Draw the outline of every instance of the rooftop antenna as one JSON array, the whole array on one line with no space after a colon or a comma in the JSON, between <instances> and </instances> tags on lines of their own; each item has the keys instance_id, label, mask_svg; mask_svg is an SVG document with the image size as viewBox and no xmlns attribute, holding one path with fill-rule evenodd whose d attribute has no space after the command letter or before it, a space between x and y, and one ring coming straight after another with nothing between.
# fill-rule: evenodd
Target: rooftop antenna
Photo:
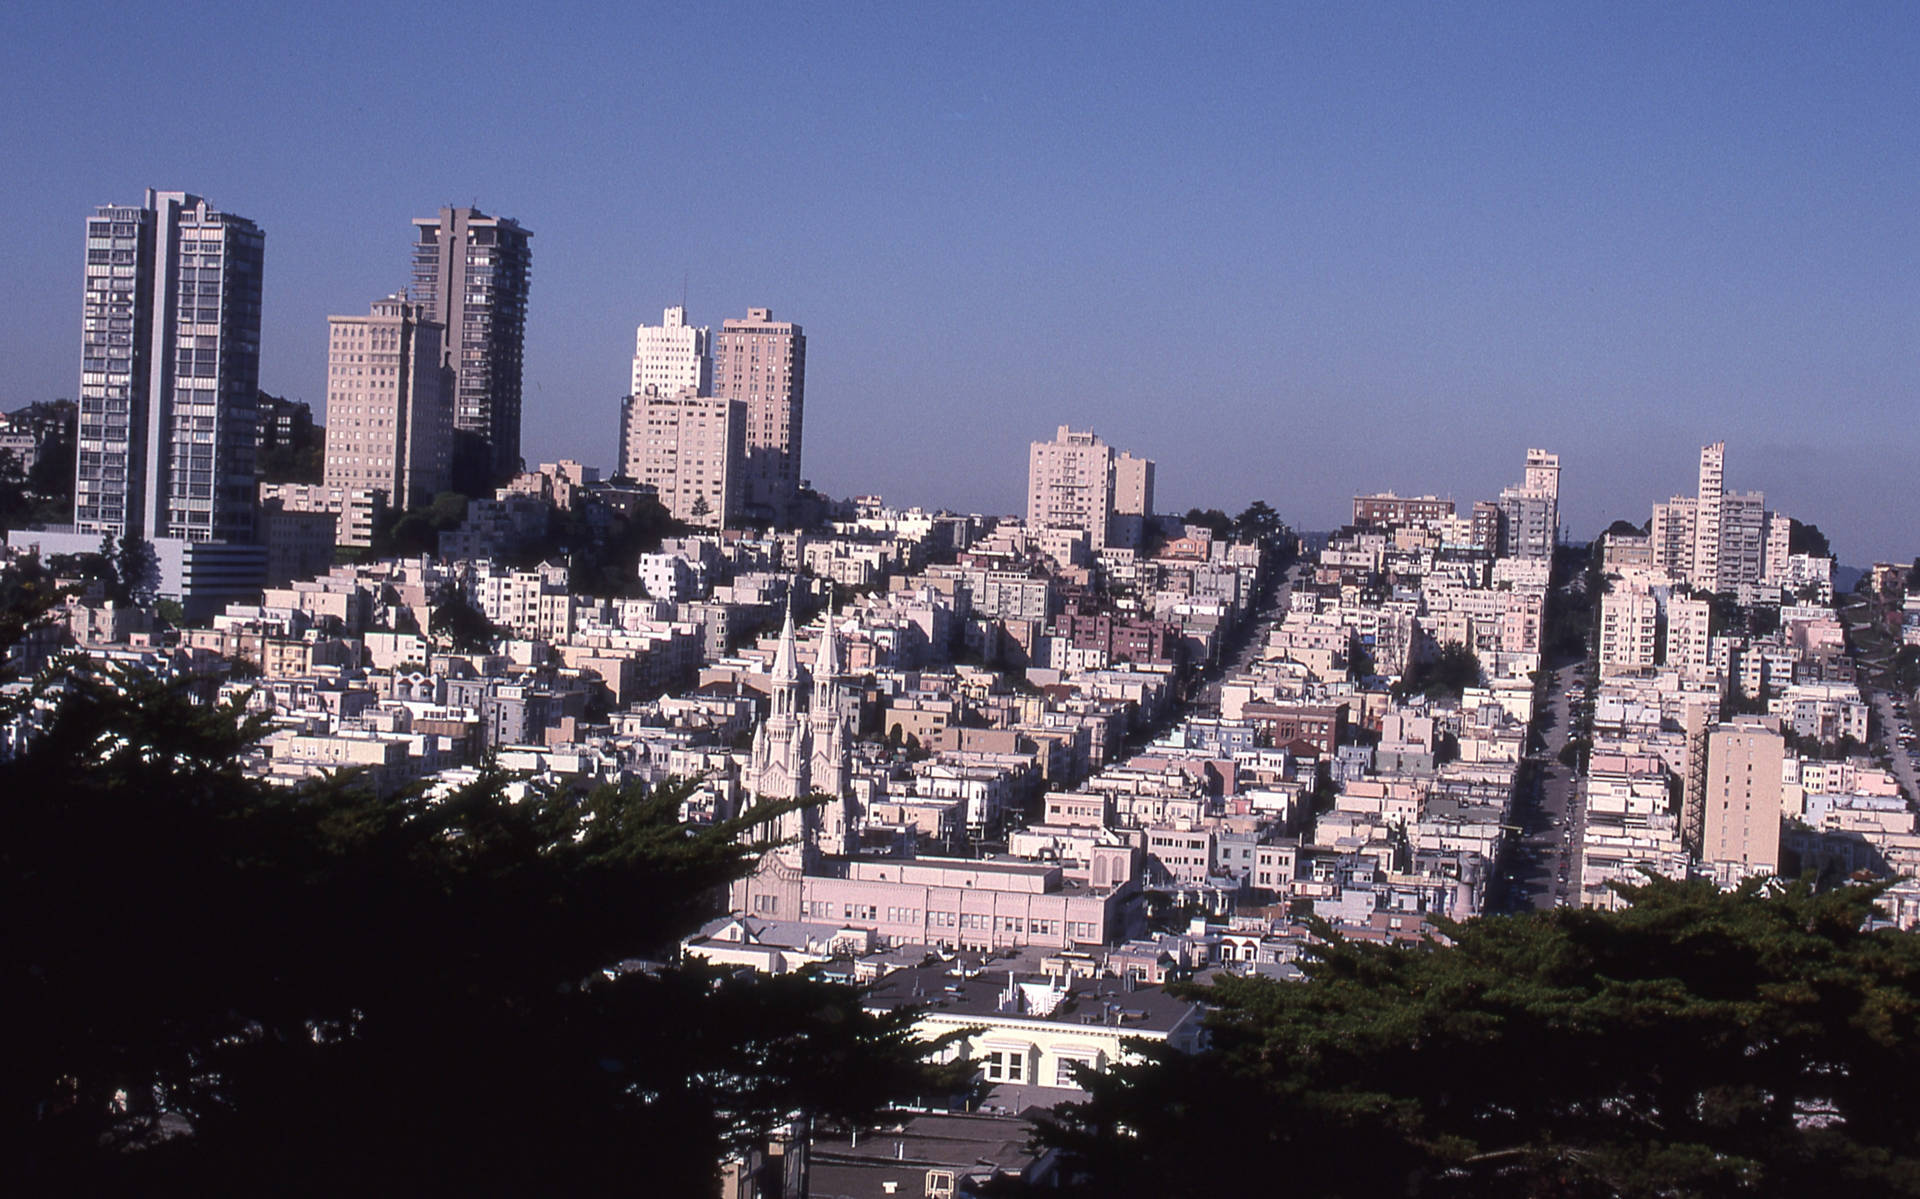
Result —
<instances>
[{"instance_id":1,"label":"rooftop antenna","mask_svg":"<svg viewBox=\"0 0 1920 1199\"><path fill-rule=\"evenodd\" d=\"M689 272L683 269L682 309L685 310L687 306L688 280Z\"/></svg>"}]
</instances>

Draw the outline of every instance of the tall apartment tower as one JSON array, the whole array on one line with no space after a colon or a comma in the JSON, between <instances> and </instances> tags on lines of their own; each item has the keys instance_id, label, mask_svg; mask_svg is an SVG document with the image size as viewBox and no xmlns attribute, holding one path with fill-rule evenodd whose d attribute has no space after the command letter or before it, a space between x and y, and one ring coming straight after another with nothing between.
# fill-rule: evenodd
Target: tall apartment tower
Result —
<instances>
[{"instance_id":1,"label":"tall apartment tower","mask_svg":"<svg viewBox=\"0 0 1920 1199\"><path fill-rule=\"evenodd\" d=\"M1718 589L1722 522L1722 501L1724 489L1724 441L1702 447L1699 459L1691 576L1694 585L1710 590Z\"/></svg>"},{"instance_id":2,"label":"tall apartment tower","mask_svg":"<svg viewBox=\"0 0 1920 1199\"><path fill-rule=\"evenodd\" d=\"M411 295L425 309L425 319L445 328L444 357L453 374L456 444L455 473L465 486L476 486L482 476L490 485L503 482L521 469L523 339L530 277L530 232L512 219L490 217L474 208L442 208L437 217L415 219Z\"/></svg>"},{"instance_id":3,"label":"tall apartment tower","mask_svg":"<svg viewBox=\"0 0 1920 1199\"><path fill-rule=\"evenodd\" d=\"M1767 525L1763 558L1764 568L1762 582L1771 586L1777 586L1787 581L1789 570L1788 562L1791 552L1791 533L1792 521L1786 514L1770 513L1767 518Z\"/></svg>"},{"instance_id":4,"label":"tall apartment tower","mask_svg":"<svg viewBox=\"0 0 1920 1199\"><path fill-rule=\"evenodd\" d=\"M655 488L660 502L675 519L703 527L722 528L739 512L742 502L748 404L742 401L702 395L691 386L674 395L663 396L650 392L627 397L622 413L622 474Z\"/></svg>"},{"instance_id":5,"label":"tall apartment tower","mask_svg":"<svg viewBox=\"0 0 1920 1199\"><path fill-rule=\"evenodd\" d=\"M1541 491L1551 497L1558 504L1560 466L1557 454L1538 449L1529 448L1526 453L1524 483L1527 488Z\"/></svg>"},{"instance_id":6,"label":"tall apartment tower","mask_svg":"<svg viewBox=\"0 0 1920 1199\"><path fill-rule=\"evenodd\" d=\"M675 306L665 309L661 326L638 325L630 391L634 395L652 394L672 397L691 387L699 395L710 395L712 375L709 329L686 325L684 307Z\"/></svg>"},{"instance_id":7,"label":"tall apartment tower","mask_svg":"<svg viewBox=\"0 0 1920 1199\"><path fill-rule=\"evenodd\" d=\"M1559 463L1557 454L1530 448L1526 456L1524 480L1519 486L1503 489L1499 501L1505 527L1505 547L1507 556L1536 559L1551 559L1557 544L1558 522Z\"/></svg>"},{"instance_id":8,"label":"tall apartment tower","mask_svg":"<svg viewBox=\"0 0 1920 1199\"><path fill-rule=\"evenodd\" d=\"M1029 443L1028 522L1032 528L1072 528L1086 531L1094 548L1138 545L1147 519L1152 516L1154 462L1128 453L1119 454L1093 432L1077 432L1064 425L1058 427L1054 440Z\"/></svg>"},{"instance_id":9,"label":"tall apartment tower","mask_svg":"<svg viewBox=\"0 0 1920 1199\"><path fill-rule=\"evenodd\" d=\"M330 316L325 487L350 490L371 489L383 493L387 505L402 509L424 503L450 486L453 437L453 402L450 369L444 365L444 327L425 318L425 307L399 295L372 303L368 316Z\"/></svg>"},{"instance_id":10,"label":"tall apartment tower","mask_svg":"<svg viewBox=\"0 0 1920 1199\"><path fill-rule=\"evenodd\" d=\"M1679 582L1692 578L1698 509L1695 497L1675 496L1665 503L1654 505L1650 527L1650 551L1653 566Z\"/></svg>"},{"instance_id":11,"label":"tall apartment tower","mask_svg":"<svg viewBox=\"0 0 1920 1199\"><path fill-rule=\"evenodd\" d=\"M82 365L75 486L75 533L223 544L250 543L255 531L254 472L264 237L251 220L215 210L199 196L148 189L142 206L101 206L87 221Z\"/></svg>"},{"instance_id":12,"label":"tall apartment tower","mask_svg":"<svg viewBox=\"0 0 1920 1199\"><path fill-rule=\"evenodd\" d=\"M1712 603L1707 600L1686 598L1675 594L1667 601L1667 626L1665 640L1665 665L1675 670L1684 682L1705 683L1712 679L1711 639Z\"/></svg>"},{"instance_id":13,"label":"tall apartment tower","mask_svg":"<svg viewBox=\"0 0 1920 1199\"><path fill-rule=\"evenodd\" d=\"M1782 771L1785 744L1776 717L1740 716L1708 732L1704 794L1702 862L1714 866L1717 880L1725 883L1756 874L1771 874L1778 869L1782 815Z\"/></svg>"},{"instance_id":14,"label":"tall apartment tower","mask_svg":"<svg viewBox=\"0 0 1920 1199\"><path fill-rule=\"evenodd\" d=\"M1155 463L1151 460L1135 456L1129 452L1120 452L1113 461L1112 511L1109 518L1107 539L1109 544L1137 548L1145 542L1147 520L1152 516L1155 473Z\"/></svg>"},{"instance_id":15,"label":"tall apartment tower","mask_svg":"<svg viewBox=\"0 0 1920 1199\"><path fill-rule=\"evenodd\" d=\"M1028 492L1028 525L1033 528L1073 528L1087 531L1095 548L1104 546L1112 498L1112 448L1092 431L1076 431L1062 424L1051 441L1030 442Z\"/></svg>"},{"instance_id":16,"label":"tall apartment tower","mask_svg":"<svg viewBox=\"0 0 1920 1199\"><path fill-rule=\"evenodd\" d=\"M801 475L806 340L802 328L791 322L774 322L770 308L750 308L746 319L727 319L713 339L712 396L746 403L744 502L749 515L787 525L793 519Z\"/></svg>"},{"instance_id":17,"label":"tall apartment tower","mask_svg":"<svg viewBox=\"0 0 1920 1199\"><path fill-rule=\"evenodd\" d=\"M1647 669L1655 665L1658 642L1659 604L1655 597L1647 593L1616 590L1602 595L1597 655L1602 676Z\"/></svg>"},{"instance_id":18,"label":"tall apartment tower","mask_svg":"<svg viewBox=\"0 0 1920 1199\"><path fill-rule=\"evenodd\" d=\"M1713 586L1715 591L1733 592L1744 598L1761 583L1764 571L1769 519L1763 492L1723 492L1720 498L1720 526L1719 547Z\"/></svg>"}]
</instances>

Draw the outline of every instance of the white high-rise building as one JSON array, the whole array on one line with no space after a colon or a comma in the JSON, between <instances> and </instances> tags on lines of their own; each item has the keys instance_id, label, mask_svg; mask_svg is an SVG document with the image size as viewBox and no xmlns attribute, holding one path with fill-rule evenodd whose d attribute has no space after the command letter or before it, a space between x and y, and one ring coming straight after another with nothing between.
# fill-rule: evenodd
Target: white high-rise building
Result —
<instances>
[{"instance_id":1,"label":"white high-rise building","mask_svg":"<svg viewBox=\"0 0 1920 1199\"><path fill-rule=\"evenodd\" d=\"M1712 679L1711 631L1713 605L1709 600L1691 599L1675 595L1667 600L1667 625L1665 641L1665 665L1677 672L1684 682L1705 683Z\"/></svg>"},{"instance_id":2,"label":"white high-rise building","mask_svg":"<svg viewBox=\"0 0 1920 1199\"><path fill-rule=\"evenodd\" d=\"M1695 524L1695 539L1691 565L1692 578L1696 586L1718 591L1724 484L1724 441L1702 447L1699 460Z\"/></svg>"},{"instance_id":3,"label":"white high-rise building","mask_svg":"<svg viewBox=\"0 0 1920 1199\"><path fill-rule=\"evenodd\" d=\"M637 326L630 392L635 395L675 396L690 388L700 395L710 395L712 377L709 329L687 325L684 306L665 308L661 326Z\"/></svg>"},{"instance_id":4,"label":"white high-rise building","mask_svg":"<svg viewBox=\"0 0 1920 1199\"><path fill-rule=\"evenodd\" d=\"M1720 498L1720 533L1714 585L1715 592L1732 592L1748 603L1764 574L1769 517L1763 493L1724 492Z\"/></svg>"},{"instance_id":5,"label":"white high-rise building","mask_svg":"<svg viewBox=\"0 0 1920 1199\"><path fill-rule=\"evenodd\" d=\"M1655 597L1644 592L1617 590L1602 595L1598 646L1599 665L1603 676L1646 669L1655 665L1656 660L1659 605Z\"/></svg>"},{"instance_id":6,"label":"white high-rise building","mask_svg":"<svg viewBox=\"0 0 1920 1199\"><path fill-rule=\"evenodd\" d=\"M1693 497L1675 496L1665 503L1654 505L1650 528L1650 545L1652 566L1677 581L1685 581L1691 577L1697 518L1697 502Z\"/></svg>"},{"instance_id":7,"label":"white high-rise building","mask_svg":"<svg viewBox=\"0 0 1920 1199\"><path fill-rule=\"evenodd\" d=\"M1139 545L1146 519L1152 516L1155 466L1151 460L1117 452L1093 432L1080 432L1060 425L1053 440L1030 442L1028 504L1028 523L1031 528L1063 528L1085 530L1094 548Z\"/></svg>"},{"instance_id":8,"label":"white high-rise building","mask_svg":"<svg viewBox=\"0 0 1920 1199\"><path fill-rule=\"evenodd\" d=\"M1510 557L1551 560L1558 539L1558 499L1560 467L1557 454L1538 449L1529 449L1526 454L1524 479L1520 486L1503 489L1499 502L1505 526L1505 554Z\"/></svg>"},{"instance_id":9,"label":"white high-rise building","mask_svg":"<svg viewBox=\"0 0 1920 1199\"><path fill-rule=\"evenodd\" d=\"M1559 488L1560 465L1557 454L1538 449L1530 448L1526 451L1524 485L1527 489L1539 491L1551 497L1557 503Z\"/></svg>"},{"instance_id":10,"label":"white high-rise building","mask_svg":"<svg viewBox=\"0 0 1920 1199\"><path fill-rule=\"evenodd\" d=\"M75 488L75 532L83 534L237 544L253 541L255 502L254 468L264 237L251 220L216 210L198 195L147 190L142 207L102 205L87 222L83 352Z\"/></svg>"}]
</instances>

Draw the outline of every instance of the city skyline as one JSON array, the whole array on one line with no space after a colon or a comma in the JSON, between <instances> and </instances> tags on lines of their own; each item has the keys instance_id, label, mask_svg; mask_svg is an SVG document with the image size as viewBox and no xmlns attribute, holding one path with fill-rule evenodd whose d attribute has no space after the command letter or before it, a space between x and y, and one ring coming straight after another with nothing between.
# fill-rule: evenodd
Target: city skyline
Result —
<instances>
[{"instance_id":1,"label":"city skyline","mask_svg":"<svg viewBox=\"0 0 1920 1199\"><path fill-rule=\"evenodd\" d=\"M404 38L382 46L315 16L250 15L209 36L238 67L230 80L177 77L165 52L112 62L62 9L28 7L0 19L24 180L3 202L21 238L7 262L18 303L1 348L5 407L76 393L80 322L71 232L92 208L155 188L188 190L253 219L274 243L263 299L261 386L325 410L325 319L406 284L408 223L439 206L472 204L540 231L541 264L528 308L524 428L528 463L572 456L609 469L635 325L683 299L695 325L765 305L815 338L803 475L833 495L877 490L896 503L1019 512L1023 447L1062 422L1157 460L1162 509L1269 502L1302 528L1338 525L1355 495L1388 488L1471 501L1498 495L1522 446L1554 446L1569 472L1562 521L1580 539L1690 486L1700 445L1727 440L1743 486L1827 531L1848 563L1912 556L1911 517L1879 499L1915 454L1915 242L1903 231L1917 152L1900 127L1914 106L1917 19L1901 8L1819 12L1594 8L1496 14L1268 12L1175 20L1147 9L999 14L767 12L750 24L668 12L647 17L685 56L648 63L641 88L615 87L625 26L589 38L543 31L495 48L484 16L451 31L450 63L498 58L510 86L490 125L366 102L385 78L451 82L461 68L412 62ZM85 105L61 103L79 81L150 98L125 120L80 137ZM189 97L230 109L236 136L205 144L176 136ZM123 44L170 46L187 32L155 24ZM733 67L734 89L694 86L714 61Z\"/></svg>"}]
</instances>

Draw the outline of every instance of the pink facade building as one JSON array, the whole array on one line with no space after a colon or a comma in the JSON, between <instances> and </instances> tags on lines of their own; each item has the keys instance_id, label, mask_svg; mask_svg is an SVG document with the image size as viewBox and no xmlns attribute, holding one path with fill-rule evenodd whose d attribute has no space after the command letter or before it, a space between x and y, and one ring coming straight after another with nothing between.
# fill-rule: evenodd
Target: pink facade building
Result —
<instances>
[{"instance_id":1,"label":"pink facade building","mask_svg":"<svg viewBox=\"0 0 1920 1199\"><path fill-rule=\"evenodd\" d=\"M1066 879L1059 865L1011 861L931 858L907 859L850 859L801 870L764 869L735 887L734 907L744 914L772 920L803 921L872 930L893 943L984 949L1032 947L1062 948L1101 945L1117 936L1120 907L1135 893L1138 851L1129 845L1095 846L1087 883Z\"/></svg>"}]
</instances>

